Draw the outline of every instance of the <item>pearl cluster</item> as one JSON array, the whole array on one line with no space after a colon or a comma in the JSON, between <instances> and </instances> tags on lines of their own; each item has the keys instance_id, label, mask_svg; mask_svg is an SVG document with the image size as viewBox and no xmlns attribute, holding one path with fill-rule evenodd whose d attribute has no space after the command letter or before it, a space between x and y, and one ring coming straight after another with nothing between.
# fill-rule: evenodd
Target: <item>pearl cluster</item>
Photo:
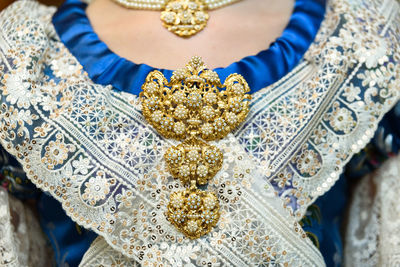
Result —
<instances>
[{"instance_id":1,"label":"pearl cluster","mask_svg":"<svg viewBox=\"0 0 400 267\"><path fill-rule=\"evenodd\" d=\"M226 114L226 121L231 125L235 125L238 121L237 115L232 112L230 112Z\"/></svg>"},{"instance_id":2,"label":"pearl cluster","mask_svg":"<svg viewBox=\"0 0 400 267\"><path fill-rule=\"evenodd\" d=\"M172 2L171 1L168 5L172 10L176 12L180 10L181 8L182 10L182 4L180 2L176 1Z\"/></svg>"},{"instance_id":3,"label":"pearl cluster","mask_svg":"<svg viewBox=\"0 0 400 267\"><path fill-rule=\"evenodd\" d=\"M208 173L208 167L204 165L201 165L197 167L197 173L199 176L200 177L206 177Z\"/></svg>"},{"instance_id":4,"label":"pearl cluster","mask_svg":"<svg viewBox=\"0 0 400 267\"><path fill-rule=\"evenodd\" d=\"M200 107L202 103L202 99L200 94L196 92L193 92L189 94L187 98L187 105L192 108L198 108Z\"/></svg>"},{"instance_id":5,"label":"pearl cluster","mask_svg":"<svg viewBox=\"0 0 400 267\"><path fill-rule=\"evenodd\" d=\"M172 80L176 80L180 81L185 79L185 74L186 70L184 69L179 69L174 71L172 76L171 79Z\"/></svg>"},{"instance_id":6,"label":"pearl cluster","mask_svg":"<svg viewBox=\"0 0 400 267\"><path fill-rule=\"evenodd\" d=\"M191 24L192 17L191 13L185 10L186 11L183 11L177 14L180 19L181 23L186 24ZM191 25L190 25L191 27L193 26ZM179 25L182 26L184 25ZM176 25L175 27L177 27Z\"/></svg>"},{"instance_id":7,"label":"pearl cluster","mask_svg":"<svg viewBox=\"0 0 400 267\"><path fill-rule=\"evenodd\" d=\"M207 80L211 83L216 83L220 81L218 74L214 71L211 71L211 70L207 72L206 75L205 74Z\"/></svg>"},{"instance_id":8,"label":"pearl cluster","mask_svg":"<svg viewBox=\"0 0 400 267\"><path fill-rule=\"evenodd\" d=\"M199 153L195 150L190 150L186 155L189 160L189 161L193 162L197 162L198 161L200 157Z\"/></svg>"},{"instance_id":9,"label":"pearl cluster","mask_svg":"<svg viewBox=\"0 0 400 267\"><path fill-rule=\"evenodd\" d=\"M172 194L170 202L175 209L177 209L182 208L184 204L184 200L181 196L176 194Z\"/></svg>"},{"instance_id":10,"label":"pearl cluster","mask_svg":"<svg viewBox=\"0 0 400 267\"><path fill-rule=\"evenodd\" d=\"M162 19L168 24L173 24L175 22L176 18L176 14L173 12L164 12L162 16Z\"/></svg>"},{"instance_id":11,"label":"pearl cluster","mask_svg":"<svg viewBox=\"0 0 400 267\"><path fill-rule=\"evenodd\" d=\"M214 213L215 212L209 211L211 210L207 210L203 211L203 212L200 217L201 217L202 222L207 223L205 224L210 224L215 222L215 217L216 217Z\"/></svg>"},{"instance_id":12,"label":"pearl cluster","mask_svg":"<svg viewBox=\"0 0 400 267\"><path fill-rule=\"evenodd\" d=\"M206 106L202 108L201 113L203 119L208 121L213 119L215 117L216 113L214 109L210 106Z\"/></svg>"},{"instance_id":13,"label":"pearl cluster","mask_svg":"<svg viewBox=\"0 0 400 267\"><path fill-rule=\"evenodd\" d=\"M153 122L158 123L161 121L163 117L163 113L160 111L159 110L155 111L152 115L152 118Z\"/></svg>"},{"instance_id":14,"label":"pearl cluster","mask_svg":"<svg viewBox=\"0 0 400 267\"><path fill-rule=\"evenodd\" d=\"M145 92L149 94L155 94L159 89L159 88L158 84L154 82L151 82L147 84L146 85L144 89Z\"/></svg>"},{"instance_id":15,"label":"pearl cluster","mask_svg":"<svg viewBox=\"0 0 400 267\"><path fill-rule=\"evenodd\" d=\"M206 150L205 153L205 161L210 164L215 164L219 157L220 157L220 153L215 150Z\"/></svg>"},{"instance_id":16,"label":"pearl cluster","mask_svg":"<svg viewBox=\"0 0 400 267\"><path fill-rule=\"evenodd\" d=\"M204 101L205 99L206 103L212 105L217 103L217 97L216 93L211 92L207 92L204 96Z\"/></svg>"},{"instance_id":17,"label":"pearl cluster","mask_svg":"<svg viewBox=\"0 0 400 267\"><path fill-rule=\"evenodd\" d=\"M180 104L180 106L179 104L175 110L174 114L177 119L184 119L186 118L188 114L188 110L186 109L184 105Z\"/></svg>"},{"instance_id":18,"label":"pearl cluster","mask_svg":"<svg viewBox=\"0 0 400 267\"><path fill-rule=\"evenodd\" d=\"M239 95L241 95L245 93L244 90L244 89L243 85L239 83L236 83L232 85L232 92L233 90L234 94Z\"/></svg>"},{"instance_id":19,"label":"pearl cluster","mask_svg":"<svg viewBox=\"0 0 400 267\"><path fill-rule=\"evenodd\" d=\"M188 205L190 209L196 209L200 208L201 203L201 199L199 195L195 193L194 193L190 194L190 195L187 200L187 205Z\"/></svg>"},{"instance_id":20,"label":"pearl cluster","mask_svg":"<svg viewBox=\"0 0 400 267\"><path fill-rule=\"evenodd\" d=\"M222 118L217 118L214 123L214 127L215 131L222 133L227 131L228 129L227 125L224 119Z\"/></svg>"},{"instance_id":21,"label":"pearl cluster","mask_svg":"<svg viewBox=\"0 0 400 267\"><path fill-rule=\"evenodd\" d=\"M241 99L237 97L236 97L232 99L231 100L229 103L229 110L235 113L238 113L242 111L243 109L243 104Z\"/></svg>"},{"instance_id":22,"label":"pearl cluster","mask_svg":"<svg viewBox=\"0 0 400 267\"><path fill-rule=\"evenodd\" d=\"M176 90L178 91L174 92L172 98L175 103L180 104L184 103L186 99L186 96L184 92L180 90Z\"/></svg>"},{"instance_id":23,"label":"pearl cluster","mask_svg":"<svg viewBox=\"0 0 400 267\"><path fill-rule=\"evenodd\" d=\"M189 2L188 4L188 8L192 10L194 10L198 9L198 5L194 2Z\"/></svg>"},{"instance_id":24,"label":"pearl cluster","mask_svg":"<svg viewBox=\"0 0 400 267\"><path fill-rule=\"evenodd\" d=\"M179 169L179 175L183 177L188 177L190 174L190 169L188 165L181 165Z\"/></svg>"},{"instance_id":25,"label":"pearl cluster","mask_svg":"<svg viewBox=\"0 0 400 267\"><path fill-rule=\"evenodd\" d=\"M198 69L202 64L203 66L203 61L201 57L197 56L194 56L190 59L189 64L190 65L195 69Z\"/></svg>"},{"instance_id":26,"label":"pearl cluster","mask_svg":"<svg viewBox=\"0 0 400 267\"><path fill-rule=\"evenodd\" d=\"M177 135L183 135L185 133L186 127L184 123L182 122L177 122L176 124L175 122L174 131Z\"/></svg>"},{"instance_id":27,"label":"pearl cluster","mask_svg":"<svg viewBox=\"0 0 400 267\"><path fill-rule=\"evenodd\" d=\"M167 160L169 163L173 163L178 164L182 159L182 154L180 150L170 149L168 154L167 155Z\"/></svg>"},{"instance_id":28,"label":"pearl cluster","mask_svg":"<svg viewBox=\"0 0 400 267\"><path fill-rule=\"evenodd\" d=\"M168 117L163 117L161 120L160 124L162 129L167 130L172 130L173 125L174 127L174 122L172 118Z\"/></svg>"},{"instance_id":29,"label":"pearl cluster","mask_svg":"<svg viewBox=\"0 0 400 267\"><path fill-rule=\"evenodd\" d=\"M196 22L197 21L200 23L205 23L207 21L207 17L205 13L202 11L197 11L195 14L196 18Z\"/></svg>"},{"instance_id":30,"label":"pearl cluster","mask_svg":"<svg viewBox=\"0 0 400 267\"><path fill-rule=\"evenodd\" d=\"M149 98L146 102L147 108L152 111L156 111L154 110L158 109L159 105L158 104L160 100L156 95L155 97Z\"/></svg>"},{"instance_id":31,"label":"pearl cluster","mask_svg":"<svg viewBox=\"0 0 400 267\"><path fill-rule=\"evenodd\" d=\"M176 210L171 216L174 221L178 223L182 223L185 222L186 218L186 216L183 210Z\"/></svg>"},{"instance_id":32,"label":"pearl cluster","mask_svg":"<svg viewBox=\"0 0 400 267\"><path fill-rule=\"evenodd\" d=\"M213 127L210 123L206 123L202 125L201 130L203 137L206 138L206 137L211 135L213 132Z\"/></svg>"}]
</instances>

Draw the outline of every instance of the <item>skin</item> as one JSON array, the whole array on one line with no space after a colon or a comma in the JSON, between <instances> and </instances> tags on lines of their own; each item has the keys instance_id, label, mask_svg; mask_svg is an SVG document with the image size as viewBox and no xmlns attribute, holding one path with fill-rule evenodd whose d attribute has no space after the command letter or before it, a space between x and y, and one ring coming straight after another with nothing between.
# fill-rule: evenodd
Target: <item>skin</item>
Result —
<instances>
[{"instance_id":1,"label":"skin","mask_svg":"<svg viewBox=\"0 0 400 267\"><path fill-rule=\"evenodd\" d=\"M260 51L268 48L269 44L279 37L289 20L294 4L293 0L243 0L237 3L218 9L209 12L210 18L205 29L196 35L186 39L178 37L164 28L160 20L160 11L133 10L125 8L109 0L94 0L89 5L86 12L95 31L103 42L105 42L112 51L125 58L136 63L143 63L160 68L175 69L183 67L190 58L195 55L201 56L209 68L224 67L246 56L256 54Z\"/></svg>"}]
</instances>

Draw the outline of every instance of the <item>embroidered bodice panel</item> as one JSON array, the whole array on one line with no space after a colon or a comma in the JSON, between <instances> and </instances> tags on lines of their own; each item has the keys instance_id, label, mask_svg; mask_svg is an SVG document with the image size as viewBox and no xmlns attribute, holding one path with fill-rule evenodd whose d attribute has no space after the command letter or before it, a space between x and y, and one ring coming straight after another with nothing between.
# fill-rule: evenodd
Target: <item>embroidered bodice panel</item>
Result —
<instances>
[{"instance_id":1,"label":"embroidered bodice panel","mask_svg":"<svg viewBox=\"0 0 400 267\"><path fill-rule=\"evenodd\" d=\"M321 256L297 223L309 205L333 185L346 162L370 140L380 119L399 99L400 75L400 24L399 5L396 1L342 0L328 3L326 17L315 41L298 67L278 82L253 94L249 117L236 131L217 143L224 155L224 163L221 170L209 184L208 189L218 193L222 216L217 226L208 235L196 240L188 240L167 221L164 214L170 194L182 186L166 172L163 157L165 149L177 142L162 138L142 117L139 98L92 82L77 61L59 40L51 23L51 15L55 10L32 1L19 1L3 12L0 19L0 80L1 96L0 119L1 125L0 140L3 147L18 158L30 179L40 188L51 193L63 206L68 215L79 224L93 230L104 238L110 246L144 265L161 262L167 265L200 265L203 260L226 266L266 265L270 263L312 266L323 266Z\"/></svg>"}]
</instances>

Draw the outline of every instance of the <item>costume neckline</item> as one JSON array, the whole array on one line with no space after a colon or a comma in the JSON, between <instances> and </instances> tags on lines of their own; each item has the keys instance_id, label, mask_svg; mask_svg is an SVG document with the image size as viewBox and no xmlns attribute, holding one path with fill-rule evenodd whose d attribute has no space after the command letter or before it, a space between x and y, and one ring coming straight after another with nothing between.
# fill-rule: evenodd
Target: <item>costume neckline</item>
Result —
<instances>
[{"instance_id":1,"label":"costume neckline","mask_svg":"<svg viewBox=\"0 0 400 267\"><path fill-rule=\"evenodd\" d=\"M113 52L99 37L95 32L86 14L87 4L79 0L66 0L53 16L52 21L59 38L71 53L79 62L93 82L104 85L111 85L118 90L138 95L148 73L154 70L159 70L168 80L172 75L172 70L156 68L143 63L137 64L122 57ZM223 82L230 74L235 73L241 74L247 81L253 93L274 83L282 78L298 64L313 41L319 29L325 14L325 0L296 0L291 17L281 36L276 39L269 47L255 55L248 56L226 67L214 68Z\"/></svg>"}]
</instances>

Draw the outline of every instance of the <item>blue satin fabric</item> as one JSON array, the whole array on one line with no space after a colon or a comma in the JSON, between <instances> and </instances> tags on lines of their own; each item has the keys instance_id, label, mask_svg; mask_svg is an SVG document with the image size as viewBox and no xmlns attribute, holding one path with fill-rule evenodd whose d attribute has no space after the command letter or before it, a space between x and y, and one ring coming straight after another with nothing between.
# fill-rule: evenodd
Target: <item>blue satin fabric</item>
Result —
<instances>
[{"instance_id":1,"label":"blue satin fabric","mask_svg":"<svg viewBox=\"0 0 400 267\"><path fill-rule=\"evenodd\" d=\"M79 0L66 0L53 17L53 23L60 38L72 54L76 57L90 77L96 83L106 85L113 85L116 89L135 94L139 94L145 78L150 71L160 70L168 80L172 75L172 70L159 69L143 64L136 64L113 53L94 31L85 12L87 5ZM223 82L231 73L238 73L244 76L253 92L263 88L279 80L297 65L314 39L325 13L325 0L296 0L293 12L289 22L282 34L269 48L260 52L256 55L246 57L224 68L216 68L215 70Z\"/></svg>"},{"instance_id":2,"label":"blue satin fabric","mask_svg":"<svg viewBox=\"0 0 400 267\"><path fill-rule=\"evenodd\" d=\"M38 211L40 215L40 223L43 230L49 240L54 252L54 259L57 266L69 267L78 266L84 254L97 236L97 234L91 231L81 227L71 220L65 213L60 203L52 197L43 192L38 200Z\"/></svg>"}]
</instances>

